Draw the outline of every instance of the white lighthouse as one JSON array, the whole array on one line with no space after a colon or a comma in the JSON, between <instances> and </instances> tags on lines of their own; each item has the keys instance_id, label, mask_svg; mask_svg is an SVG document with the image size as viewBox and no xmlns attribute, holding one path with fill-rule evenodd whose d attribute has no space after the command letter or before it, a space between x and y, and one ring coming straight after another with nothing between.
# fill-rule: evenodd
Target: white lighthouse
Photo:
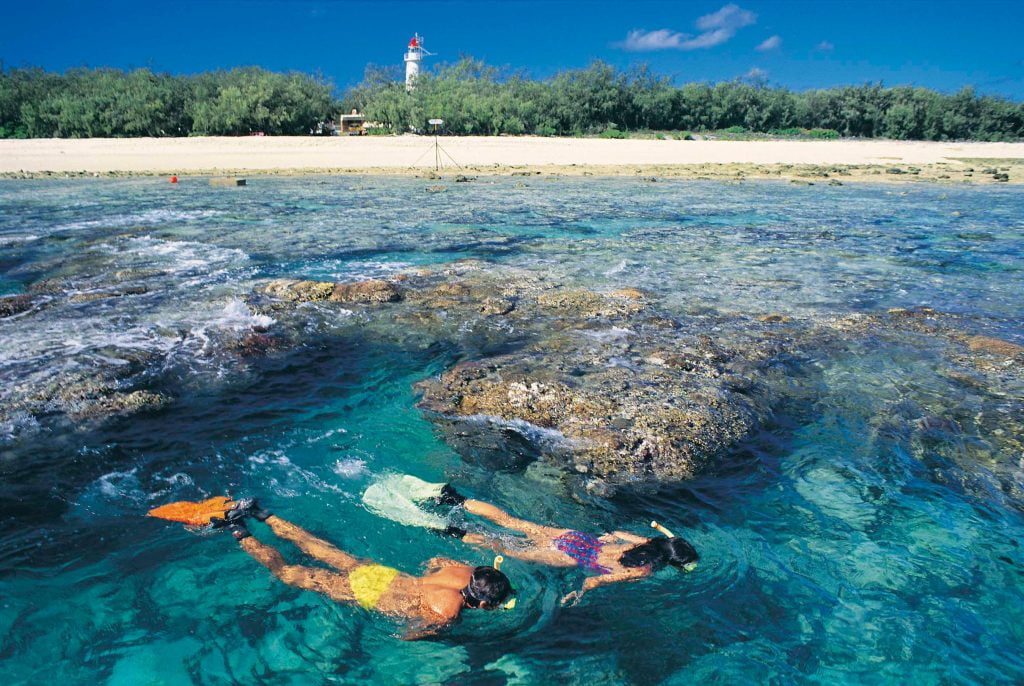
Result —
<instances>
[{"instance_id":1,"label":"white lighthouse","mask_svg":"<svg viewBox=\"0 0 1024 686\"><path fill-rule=\"evenodd\" d=\"M407 48L404 59L406 67L405 83L407 91L411 91L414 87L415 80L419 74L421 63L424 57L431 54L424 49L423 44L423 38L416 33L410 41Z\"/></svg>"}]
</instances>

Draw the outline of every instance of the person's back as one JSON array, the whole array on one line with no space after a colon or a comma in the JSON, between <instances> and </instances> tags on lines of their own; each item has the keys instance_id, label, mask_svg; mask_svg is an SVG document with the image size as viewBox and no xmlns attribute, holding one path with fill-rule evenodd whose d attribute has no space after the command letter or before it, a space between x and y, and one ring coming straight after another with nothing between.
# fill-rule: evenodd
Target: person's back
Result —
<instances>
[{"instance_id":1,"label":"person's back","mask_svg":"<svg viewBox=\"0 0 1024 686\"><path fill-rule=\"evenodd\" d=\"M381 596L375 606L378 611L420 621L429 625L448 624L457 619L465 603L461 590L469 585L473 576L474 568L464 564L445 561L445 565L421 577L399 574Z\"/></svg>"}]
</instances>

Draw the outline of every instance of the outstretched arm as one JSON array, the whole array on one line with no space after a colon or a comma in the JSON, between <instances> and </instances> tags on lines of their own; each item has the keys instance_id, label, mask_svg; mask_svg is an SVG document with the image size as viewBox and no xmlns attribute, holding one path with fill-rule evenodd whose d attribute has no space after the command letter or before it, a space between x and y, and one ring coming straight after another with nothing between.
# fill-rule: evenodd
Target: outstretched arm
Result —
<instances>
[{"instance_id":1,"label":"outstretched arm","mask_svg":"<svg viewBox=\"0 0 1024 686\"><path fill-rule=\"evenodd\" d=\"M450 626L450 622L446 624L430 624L411 629L401 636L401 640L406 641L415 641L433 637L443 630Z\"/></svg>"},{"instance_id":2,"label":"outstretched arm","mask_svg":"<svg viewBox=\"0 0 1024 686\"><path fill-rule=\"evenodd\" d=\"M533 537L547 537L554 538L562 533L565 529L556 529L513 517L506 512L491 504L473 499L467 499L464 504L465 510L489 520L503 527L521 532Z\"/></svg>"},{"instance_id":3,"label":"outstretched arm","mask_svg":"<svg viewBox=\"0 0 1024 686\"><path fill-rule=\"evenodd\" d=\"M648 576L650 572L648 568L628 568L623 571L605 575L588 577L584 582L580 591L573 591L566 595L561 600L561 604L564 605L571 601L578 602L585 593L599 586L613 583L634 581Z\"/></svg>"},{"instance_id":4,"label":"outstretched arm","mask_svg":"<svg viewBox=\"0 0 1024 686\"><path fill-rule=\"evenodd\" d=\"M301 528L275 515L270 515L265 521L276 535L290 541L308 555L337 569L347 571L360 564L359 559L341 550L329 543L313 535Z\"/></svg>"}]
</instances>

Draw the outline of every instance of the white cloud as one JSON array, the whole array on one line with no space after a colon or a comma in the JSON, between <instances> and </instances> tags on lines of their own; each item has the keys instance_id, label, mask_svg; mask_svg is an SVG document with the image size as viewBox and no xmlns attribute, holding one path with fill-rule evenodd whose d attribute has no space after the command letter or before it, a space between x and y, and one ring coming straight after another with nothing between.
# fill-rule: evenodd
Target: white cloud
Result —
<instances>
[{"instance_id":1,"label":"white cloud","mask_svg":"<svg viewBox=\"0 0 1024 686\"><path fill-rule=\"evenodd\" d=\"M772 35L757 46L756 50L764 52L765 51L769 51L777 48L781 45L782 41L781 37L778 35Z\"/></svg>"},{"instance_id":2,"label":"white cloud","mask_svg":"<svg viewBox=\"0 0 1024 686\"><path fill-rule=\"evenodd\" d=\"M629 51L648 51L670 49L679 49L681 45L688 37L684 34L671 31L667 29L646 32L641 30L635 30L628 32L626 39L617 46Z\"/></svg>"},{"instance_id":3,"label":"white cloud","mask_svg":"<svg viewBox=\"0 0 1024 686\"><path fill-rule=\"evenodd\" d=\"M629 32L625 40L613 46L629 51L648 51L672 49L690 50L714 47L731 39L739 29L756 22L756 14L729 3L715 12L698 18L695 24L702 33L695 36L667 29L648 31L638 29Z\"/></svg>"},{"instance_id":4,"label":"white cloud","mask_svg":"<svg viewBox=\"0 0 1024 686\"><path fill-rule=\"evenodd\" d=\"M697 28L703 31L722 30L730 30L734 32L740 28L755 23L757 14L740 8L734 4L728 4L711 14L700 17L696 23Z\"/></svg>"},{"instance_id":5,"label":"white cloud","mask_svg":"<svg viewBox=\"0 0 1024 686\"><path fill-rule=\"evenodd\" d=\"M768 71L757 67L752 67L744 76L744 78L751 79L762 79L768 77Z\"/></svg>"},{"instance_id":6,"label":"white cloud","mask_svg":"<svg viewBox=\"0 0 1024 686\"><path fill-rule=\"evenodd\" d=\"M816 47L817 50L825 52L832 51L835 46L831 43L827 41L821 41Z\"/></svg>"}]
</instances>

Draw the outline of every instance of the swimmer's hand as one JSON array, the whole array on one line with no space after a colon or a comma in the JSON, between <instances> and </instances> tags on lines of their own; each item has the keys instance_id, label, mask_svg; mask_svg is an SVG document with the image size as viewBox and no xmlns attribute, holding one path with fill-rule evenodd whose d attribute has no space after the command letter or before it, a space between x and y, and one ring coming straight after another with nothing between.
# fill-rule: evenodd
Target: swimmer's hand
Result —
<instances>
[{"instance_id":1,"label":"swimmer's hand","mask_svg":"<svg viewBox=\"0 0 1024 686\"><path fill-rule=\"evenodd\" d=\"M435 637L440 630L445 627L442 625L433 625L415 629L411 629L400 637L402 641L416 641L425 639Z\"/></svg>"},{"instance_id":2,"label":"swimmer's hand","mask_svg":"<svg viewBox=\"0 0 1024 686\"><path fill-rule=\"evenodd\" d=\"M573 591L567 594L561 599L560 604L563 606L576 606L580 601L584 593L583 589L578 591Z\"/></svg>"}]
</instances>

